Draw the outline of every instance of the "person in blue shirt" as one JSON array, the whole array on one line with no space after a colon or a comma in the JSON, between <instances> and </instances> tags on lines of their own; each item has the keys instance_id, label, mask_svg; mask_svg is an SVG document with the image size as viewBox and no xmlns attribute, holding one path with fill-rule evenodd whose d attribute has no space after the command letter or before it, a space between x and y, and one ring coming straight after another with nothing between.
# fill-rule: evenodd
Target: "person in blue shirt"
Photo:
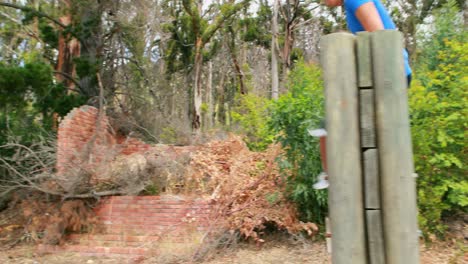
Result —
<instances>
[{"instance_id":1,"label":"person in blue shirt","mask_svg":"<svg viewBox=\"0 0 468 264\"><path fill-rule=\"evenodd\" d=\"M370 32L387 29L396 29L396 27L388 12L380 1L381 0L324 0L327 6L332 7L343 6L345 10L348 29L354 34L360 31L366 31ZM319 129L309 130L310 135L320 138L320 149L322 165L324 171L318 175L318 181L312 186L316 189L323 189L328 187L328 181L326 155L326 137L327 133L324 127ZM409 63L408 52L403 50L405 72L407 77L408 87L410 86L412 73Z\"/></svg>"},{"instance_id":2,"label":"person in blue shirt","mask_svg":"<svg viewBox=\"0 0 468 264\"><path fill-rule=\"evenodd\" d=\"M332 0L325 0L325 4L330 7L344 6L348 29L354 34L360 31L366 31L370 32L379 30L390 29L397 29L387 10L383 5L380 0L343 0ZM403 50L404 61L405 65L404 65L409 87L411 80L412 71L409 65L409 58L407 50Z\"/></svg>"}]
</instances>

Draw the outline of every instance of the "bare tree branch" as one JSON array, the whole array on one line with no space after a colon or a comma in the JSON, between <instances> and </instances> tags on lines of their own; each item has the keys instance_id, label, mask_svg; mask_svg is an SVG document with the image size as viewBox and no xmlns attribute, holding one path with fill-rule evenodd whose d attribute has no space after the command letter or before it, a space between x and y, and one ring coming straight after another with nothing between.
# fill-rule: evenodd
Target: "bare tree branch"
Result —
<instances>
[{"instance_id":1,"label":"bare tree branch","mask_svg":"<svg viewBox=\"0 0 468 264\"><path fill-rule=\"evenodd\" d=\"M68 90L76 92L80 92L80 93L84 94L84 90L83 88L78 81L69 74L61 71L53 71L54 74L58 74L61 75L72 82L78 87L79 91L76 90L71 88L67 87Z\"/></svg>"}]
</instances>

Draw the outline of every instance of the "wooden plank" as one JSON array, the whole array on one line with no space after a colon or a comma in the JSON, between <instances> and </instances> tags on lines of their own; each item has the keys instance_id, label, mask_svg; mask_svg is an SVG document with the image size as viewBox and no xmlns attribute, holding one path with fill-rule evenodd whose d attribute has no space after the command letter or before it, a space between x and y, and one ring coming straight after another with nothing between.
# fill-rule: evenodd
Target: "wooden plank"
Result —
<instances>
[{"instance_id":1,"label":"wooden plank","mask_svg":"<svg viewBox=\"0 0 468 264\"><path fill-rule=\"evenodd\" d=\"M357 32L357 52L358 74L358 83L359 87L372 87L372 69L370 49L370 34L372 33L366 32Z\"/></svg>"},{"instance_id":2,"label":"wooden plank","mask_svg":"<svg viewBox=\"0 0 468 264\"><path fill-rule=\"evenodd\" d=\"M371 89L367 90L359 90L360 96L360 119L361 141L361 146L364 148L376 148L375 123L374 98L374 91Z\"/></svg>"},{"instance_id":3,"label":"wooden plank","mask_svg":"<svg viewBox=\"0 0 468 264\"><path fill-rule=\"evenodd\" d=\"M330 227L330 222L329 217L326 217L325 219L326 237L326 245L328 254L331 254L332 251L331 236L332 235Z\"/></svg>"},{"instance_id":4,"label":"wooden plank","mask_svg":"<svg viewBox=\"0 0 468 264\"><path fill-rule=\"evenodd\" d=\"M382 189L382 207L383 223L386 257L386 262L390 264L419 263L419 250L417 228L417 215L415 182L412 176L414 170L408 112L408 105L403 55L403 38L400 32L393 30L372 32L371 40L374 80L377 137L379 152L381 185Z\"/></svg>"},{"instance_id":5,"label":"wooden plank","mask_svg":"<svg viewBox=\"0 0 468 264\"><path fill-rule=\"evenodd\" d=\"M381 210L366 210L367 232L367 238L369 257L369 264L385 264L385 254L382 225Z\"/></svg>"},{"instance_id":6,"label":"wooden plank","mask_svg":"<svg viewBox=\"0 0 468 264\"><path fill-rule=\"evenodd\" d=\"M332 235L332 259L334 264L358 264L366 263L365 238L362 177L360 140L359 133L358 93L355 57L355 36L348 33L335 33L323 37L321 41L321 61L325 86L325 100L327 131L327 149L328 171L330 184L329 191L329 207Z\"/></svg>"},{"instance_id":7,"label":"wooden plank","mask_svg":"<svg viewBox=\"0 0 468 264\"><path fill-rule=\"evenodd\" d=\"M377 149L368 149L363 153L364 165L364 185L365 209L381 209L380 196L380 180L378 174L378 153Z\"/></svg>"}]
</instances>

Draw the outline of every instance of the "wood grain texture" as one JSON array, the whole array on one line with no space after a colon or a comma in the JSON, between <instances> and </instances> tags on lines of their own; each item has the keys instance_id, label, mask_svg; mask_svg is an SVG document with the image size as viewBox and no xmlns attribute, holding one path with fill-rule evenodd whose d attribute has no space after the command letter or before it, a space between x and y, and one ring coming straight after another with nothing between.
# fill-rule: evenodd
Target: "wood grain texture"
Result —
<instances>
[{"instance_id":1,"label":"wood grain texture","mask_svg":"<svg viewBox=\"0 0 468 264\"><path fill-rule=\"evenodd\" d=\"M367 238L369 257L369 264L385 264L385 249L384 245L382 224L381 211L379 210L366 210L366 217L367 225L366 223L367 231Z\"/></svg>"},{"instance_id":2,"label":"wood grain texture","mask_svg":"<svg viewBox=\"0 0 468 264\"><path fill-rule=\"evenodd\" d=\"M328 171L330 184L329 191L329 206L332 234L332 263L337 264L362 264L366 262L362 177L360 140L359 131L358 96L357 76L355 58L355 36L348 33L335 33L323 37L321 41L321 61L323 69L323 75L325 86L325 99L327 127L327 149Z\"/></svg>"},{"instance_id":3,"label":"wood grain texture","mask_svg":"<svg viewBox=\"0 0 468 264\"><path fill-rule=\"evenodd\" d=\"M372 33L366 32L357 32L357 47L358 79L358 83L359 87L372 87L372 64L370 48L370 34Z\"/></svg>"},{"instance_id":4,"label":"wood grain texture","mask_svg":"<svg viewBox=\"0 0 468 264\"><path fill-rule=\"evenodd\" d=\"M386 258L387 264L412 264L419 263L419 252L417 228L417 216L415 182L412 173L414 172L410 130L409 125L406 80L403 57L403 38L400 32L393 30L372 32L371 39L375 96L376 120L381 178L383 227L385 244Z\"/></svg>"},{"instance_id":5,"label":"wood grain texture","mask_svg":"<svg viewBox=\"0 0 468 264\"><path fill-rule=\"evenodd\" d=\"M362 148L376 148L375 119L374 96L374 89L362 90L362 89L359 91L360 95L359 103L360 105L360 123L361 143Z\"/></svg>"},{"instance_id":6,"label":"wood grain texture","mask_svg":"<svg viewBox=\"0 0 468 264\"><path fill-rule=\"evenodd\" d=\"M377 149L368 149L363 153L364 167L364 186L365 208L368 209L381 209L380 192L380 184L378 164L378 153Z\"/></svg>"}]
</instances>

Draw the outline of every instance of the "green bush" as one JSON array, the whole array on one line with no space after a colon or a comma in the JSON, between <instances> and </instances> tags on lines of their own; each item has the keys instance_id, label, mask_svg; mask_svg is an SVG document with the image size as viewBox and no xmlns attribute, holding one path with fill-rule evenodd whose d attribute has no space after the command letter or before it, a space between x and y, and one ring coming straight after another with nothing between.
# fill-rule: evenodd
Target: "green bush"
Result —
<instances>
[{"instance_id":1,"label":"green bush","mask_svg":"<svg viewBox=\"0 0 468 264\"><path fill-rule=\"evenodd\" d=\"M288 77L288 93L280 97L277 101L273 103L271 119L269 123L272 130L277 136L276 140L281 143L285 150L284 157L278 162L283 170L287 172L288 192L289 197L296 203L300 211L302 220L322 223L327 206L327 192L322 190L314 190L312 186L321 170L320 154L319 149L318 140L308 134L308 128L316 128L320 127L320 122L324 115L324 109L323 86L319 66L306 64L303 62L298 62Z\"/></svg>"},{"instance_id":2,"label":"green bush","mask_svg":"<svg viewBox=\"0 0 468 264\"><path fill-rule=\"evenodd\" d=\"M271 130L268 129L267 123L269 119L269 109L272 102L268 99L251 94L246 95L240 95L238 102L238 105L233 108L231 115L234 125L237 126L236 131L246 135L244 140L250 149L257 151L265 150L268 145L272 143L274 139L274 135Z\"/></svg>"},{"instance_id":3,"label":"green bush","mask_svg":"<svg viewBox=\"0 0 468 264\"><path fill-rule=\"evenodd\" d=\"M77 94L68 94L67 88L60 84L55 83L53 79L53 68L35 55L31 55L24 65L8 64L0 63L0 146L9 141L14 141L25 145L29 145L52 131L54 117L54 113L64 116L74 107L82 104L87 101L84 96ZM8 155L4 150L0 150L0 155Z\"/></svg>"},{"instance_id":4,"label":"green bush","mask_svg":"<svg viewBox=\"0 0 468 264\"><path fill-rule=\"evenodd\" d=\"M416 80L409 93L409 98L415 166L419 175L418 184L419 223L423 231L443 235L445 227L442 222L443 217L461 212L466 213L468 202L468 189L467 174L464 162L468 159L467 152L468 96L468 55L467 32L462 30L463 26L460 20L456 19L458 11L453 3L450 2L435 14L435 26L432 34L426 34L423 42L420 58L416 67Z\"/></svg>"}]
</instances>

